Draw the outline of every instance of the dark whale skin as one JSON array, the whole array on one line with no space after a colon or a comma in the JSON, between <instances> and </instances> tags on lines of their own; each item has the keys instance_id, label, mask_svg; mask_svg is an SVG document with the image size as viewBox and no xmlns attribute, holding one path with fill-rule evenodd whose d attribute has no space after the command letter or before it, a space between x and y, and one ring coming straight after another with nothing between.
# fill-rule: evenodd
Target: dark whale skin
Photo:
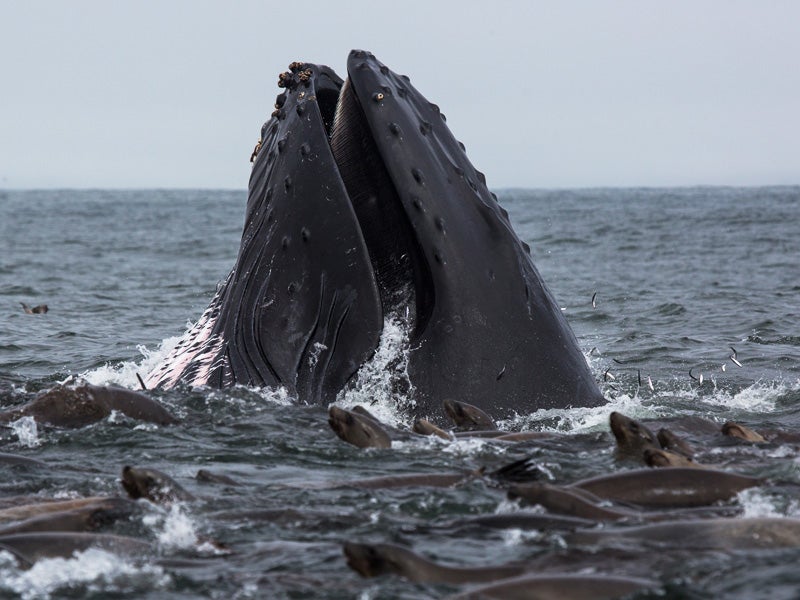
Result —
<instances>
[{"instance_id":1,"label":"dark whale skin","mask_svg":"<svg viewBox=\"0 0 800 600\"><path fill-rule=\"evenodd\" d=\"M409 315L408 371L415 414L436 415L445 396L475 405L499 419L544 408L601 405L604 401L567 321L533 264L528 247L516 235L505 212L446 125L444 115L403 77L394 73L368 52L354 50L349 56L347 85L329 67L295 62L278 82L286 91L278 98L272 118L265 124L250 181L245 224L237 264L202 317L161 368L148 375L148 384L166 387L182 382L222 387L232 385L281 386L305 403L331 403L377 348L387 312ZM358 214L353 205L363 178L331 150L331 131L374 163L383 165L377 193ZM388 277L381 274L393 248L377 248L368 228L382 219L380 226L408 246L397 251L409 265ZM385 287L406 276L412 294L407 307L389 304ZM339 94L350 102L350 114L336 105Z\"/></svg>"}]
</instances>

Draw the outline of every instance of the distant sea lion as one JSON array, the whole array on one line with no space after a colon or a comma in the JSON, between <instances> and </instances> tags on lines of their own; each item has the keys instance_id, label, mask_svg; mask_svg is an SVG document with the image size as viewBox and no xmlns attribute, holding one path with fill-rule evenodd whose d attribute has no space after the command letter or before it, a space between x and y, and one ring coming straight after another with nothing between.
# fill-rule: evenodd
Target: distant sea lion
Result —
<instances>
[{"instance_id":1,"label":"distant sea lion","mask_svg":"<svg viewBox=\"0 0 800 600\"><path fill-rule=\"evenodd\" d=\"M345 542L343 547L348 566L364 577L374 577L386 574L398 575L416 583L435 583L454 584L490 582L515 576L523 573L525 569L523 565L505 565L490 567L451 567L438 564L429 560L405 547L389 544L363 544L351 542Z\"/></svg>"},{"instance_id":2,"label":"distant sea lion","mask_svg":"<svg viewBox=\"0 0 800 600\"><path fill-rule=\"evenodd\" d=\"M644 589L656 588L660 585L655 581L635 577L589 574L570 574L529 574L495 582L491 584L474 588L452 597L451 600L478 600L487 599L510 600L608 600L624 597Z\"/></svg>"},{"instance_id":3,"label":"distant sea lion","mask_svg":"<svg viewBox=\"0 0 800 600\"><path fill-rule=\"evenodd\" d=\"M191 501L195 500L195 496L176 483L173 479L164 473L154 469L126 466L122 468L121 479L121 484L132 499L145 498L157 504L169 504L175 502Z\"/></svg>"},{"instance_id":4,"label":"distant sea lion","mask_svg":"<svg viewBox=\"0 0 800 600\"><path fill-rule=\"evenodd\" d=\"M0 412L0 423L7 423L26 416L32 416L37 422L56 427L73 428L82 427L106 418L114 411L118 411L133 419L151 422L162 425L174 424L178 421L161 405L144 394L123 388L104 386L99 386L83 383L74 387L58 386L43 393L34 399L18 407L10 408Z\"/></svg>"},{"instance_id":5,"label":"distant sea lion","mask_svg":"<svg viewBox=\"0 0 800 600\"><path fill-rule=\"evenodd\" d=\"M767 441L763 436L750 428L741 424L731 421L727 421L722 426L721 431L724 435L732 438L736 438L745 441L755 443L763 443Z\"/></svg>"},{"instance_id":6,"label":"distant sea lion","mask_svg":"<svg viewBox=\"0 0 800 600\"><path fill-rule=\"evenodd\" d=\"M205 469L201 469L196 472L195 479L198 481L206 483L212 483L231 486L238 486L241 484L234 479L226 475L212 472Z\"/></svg>"},{"instance_id":7,"label":"distant sea lion","mask_svg":"<svg viewBox=\"0 0 800 600\"><path fill-rule=\"evenodd\" d=\"M374 419L332 405L329 409L329 424L338 437L347 442L361 448L391 448L391 438L383 428Z\"/></svg>"},{"instance_id":8,"label":"distant sea lion","mask_svg":"<svg viewBox=\"0 0 800 600\"><path fill-rule=\"evenodd\" d=\"M674 521L624 528L607 528L600 530L581 530L567 535L568 544L588 544L617 543L621 540L630 540L651 545L671 545L692 549L766 549L796 547L800 547L800 519L764 517L765 518L719 518L684 521Z\"/></svg>"},{"instance_id":9,"label":"distant sea lion","mask_svg":"<svg viewBox=\"0 0 800 600\"><path fill-rule=\"evenodd\" d=\"M0 453L0 464L16 466L23 466L27 468L43 468L48 466L47 464L36 459L15 454L4 453Z\"/></svg>"},{"instance_id":10,"label":"distant sea lion","mask_svg":"<svg viewBox=\"0 0 800 600\"><path fill-rule=\"evenodd\" d=\"M640 469L619 472L578 481L569 486L591 492L597 496L614 501L634 504L646 507L682 507L705 506L721 501L728 500L744 489L758 486L764 483L765 479L736 474L714 469L704 469L668 467L659 469Z\"/></svg>"},{"instance_id":11,"label":"distant sea lion","mask_svg":"<svg viewBox=\"0 0 800 600\"><path fill-rule=\"evenodd\" d=\"M25 302L20 302L24 312L27 314L43 314L48 312L48 306L44 304L42 305L38 305L34 307L29 307Z\"/></svg>"}]
</instances>

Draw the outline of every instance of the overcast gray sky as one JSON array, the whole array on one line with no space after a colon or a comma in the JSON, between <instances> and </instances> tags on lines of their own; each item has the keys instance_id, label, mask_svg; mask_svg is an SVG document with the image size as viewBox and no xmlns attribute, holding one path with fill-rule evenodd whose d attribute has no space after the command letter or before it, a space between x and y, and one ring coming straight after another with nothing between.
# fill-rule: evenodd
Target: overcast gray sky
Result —
<instances>
[{"instance_id":1,"label":"overcast gray sky","mask_svg":"<svg viewBox=\"0 0 800 600\"><path fill-rule=\"evenodd\" d=\"M343 76L350 48L367 48L392 69L410 76L415 86L446 113L451 130L466 144L471 161L487 175L489 187L547 187L800 184L800 2L763 0L489 2L485 0L410 1L350 0L318 2L228 1L0 1L0 187L199 187L246 188L250 153L277 94L277 75L295 60L328 64Z\"/></svg>"}]
</instances>

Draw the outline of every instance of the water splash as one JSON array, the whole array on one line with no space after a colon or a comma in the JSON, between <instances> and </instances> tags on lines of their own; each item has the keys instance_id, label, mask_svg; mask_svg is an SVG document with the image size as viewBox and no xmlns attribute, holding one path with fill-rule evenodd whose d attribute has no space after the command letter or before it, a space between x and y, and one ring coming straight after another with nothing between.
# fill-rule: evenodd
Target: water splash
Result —
<instances>
[{"instance_id":1,"label":"water splash","mask_svg":"<svg viewBox=\"0 0 800 600\"><path fill-rule=\"evenodd\" d=\"M171 506L168 511L159 511L145 515L142 520L144 524L151 528L155 534L160 547L166 549L186 549L195 548L198 544L198 537L195 523L189 514L185 511L185 507L179 502Z\"/></svg>"},{"instance_id":2,"label":"water splash","mask_svg":"<svg viewBox=\"0 0 800 600\"><path fill-rule=\"evenodd\" d=\"M81 373L79 376L91 384L98 385L116 385L132 389L141 389L136 374L143 376L151 372L167 358L184 336L173 336L163 340L155 350L151 350L142 345L136 346L143 358L139 361L133 360L115 364L107 363L100 367Z\"/></svg>"},{"instance_id":3,"label":"water splash","mask_svg":"<svg viewBox=\"0 0 800 600\"><path fill-rule=\"evenodd\" d=\"M512 528L510 529L501 530L501 537L505 546L520 546L532 541L537 542L543 539L546 536L541 532L537 530L525 530L517 528Z\"/></svg>"},{"instance_id":4,"label":"water splash","mask_svg":"<svg viewBox=\"0 0 800 600\"><path fill-rule=\"evenodd\" d=\"M585 407L541 409L525 415L518 415L511 419L497 423L501 429L516 430L530 430L559 432L582 433L608 430L609 415L614 411L619 412L636 419L655 418L658 414L657 407L642 405L641 399L634 395L621 394L615 398L608 400L607 404L596 407Z\"/></svg>"},{"instance_id":5,"label":"water splash","mask_svg":"<svg viewBox=\"0 0 800 600\"><path fill-rule=\"evenodd\" d=\"M366 405L375 416L384 422L397 425L408 420L404 412L415 405L413 398L414 389L408 374L409 334L407 324L398 317L389 315L385 320L378 348L370 360L363 364L358 373L355 384L339 393L336 404L348 408L359 404Z\"/></svg>"},{"instance_id":6,"label":"water splash","mask_svg":"<svg viewBox=\"0 0 800 600\"><path fill-rule=\"evenodd\" d=\"M15 561L7 552L0 552L0 589L8 590L25 600L48 599L54 596L60 596L59 591L69 589L74 593L75 586L83 584L97 591L102 589L104 593L113 593L114 589L130 591L131 587L164 588L171 582L170 576L164 573L162 568L152 564L139 566L126 561L115 555L103 550L92 548L82 552L78 552L71 558L55 558L38 560L29 570L20 571L16 568Z\"/></svg>"},{"instance_id":7,"label":"water splash","mask_svg":"<svg viewBox=\"0 0 800 600\"><path fill-rule=\"evenodd\" d=\"M38 446L42 443L38 436L38 431L36 422L34 418L30 416L26 416L9 423L9 425L13 431L18 437L21 444L29 448L33 448Z\"/></svg>"},{"instance_id":8,"label":"water splash","mask_svg":"<svg viewBox=\"0 0 800 600\"><path fill-rule=\"evenodd\" d=\"M763 490L758 488L752 488L741 491L736 497L743 510L742 518L779 517L785 516L776 506L774 502L775 498L771 496Z\"/></svg>"},{"instance_id":9,"label":"water splash","mask_svg":"<svg viewBox=\"0 0 800 600\"><path fill-rule=\"evenodd\" d=\"M702 398L704 402L711 405L752 412L768 413L776 410L778 401L789 392L800 390L800 381L790 384L783 382L772 382L758 381L735 393L718 390L712 395Z\"/></svg>"}]
</instances>

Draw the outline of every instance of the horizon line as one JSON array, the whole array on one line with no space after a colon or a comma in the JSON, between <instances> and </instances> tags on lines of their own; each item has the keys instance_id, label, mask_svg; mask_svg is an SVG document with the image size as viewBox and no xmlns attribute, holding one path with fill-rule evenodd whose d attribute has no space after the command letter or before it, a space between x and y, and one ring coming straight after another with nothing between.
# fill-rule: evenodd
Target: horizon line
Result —
<instances>
[{"instance_id":1,"label":"horizon line","mask_svg":"<svg viewBox=\"0 0 800 600\"><path fill-rule=\"evenodd\" d=\"M679 189L722 188L751 189L800 187L800 183L750 184L743 185L733 184L713 184L699 183L697 184L662 185L638 185L634 184L618 185L553 186L507 186L489 187L488 189L495 192L528 190L539 191L574 190L572 191L585 190L634 189ZM0 187L0 193L13 192L99 191L195 191L224 192L248 192L248 188L218 187L153 186L130 187L68 186L55 186L53 187Z\"/></svg>"}]
</instances>

